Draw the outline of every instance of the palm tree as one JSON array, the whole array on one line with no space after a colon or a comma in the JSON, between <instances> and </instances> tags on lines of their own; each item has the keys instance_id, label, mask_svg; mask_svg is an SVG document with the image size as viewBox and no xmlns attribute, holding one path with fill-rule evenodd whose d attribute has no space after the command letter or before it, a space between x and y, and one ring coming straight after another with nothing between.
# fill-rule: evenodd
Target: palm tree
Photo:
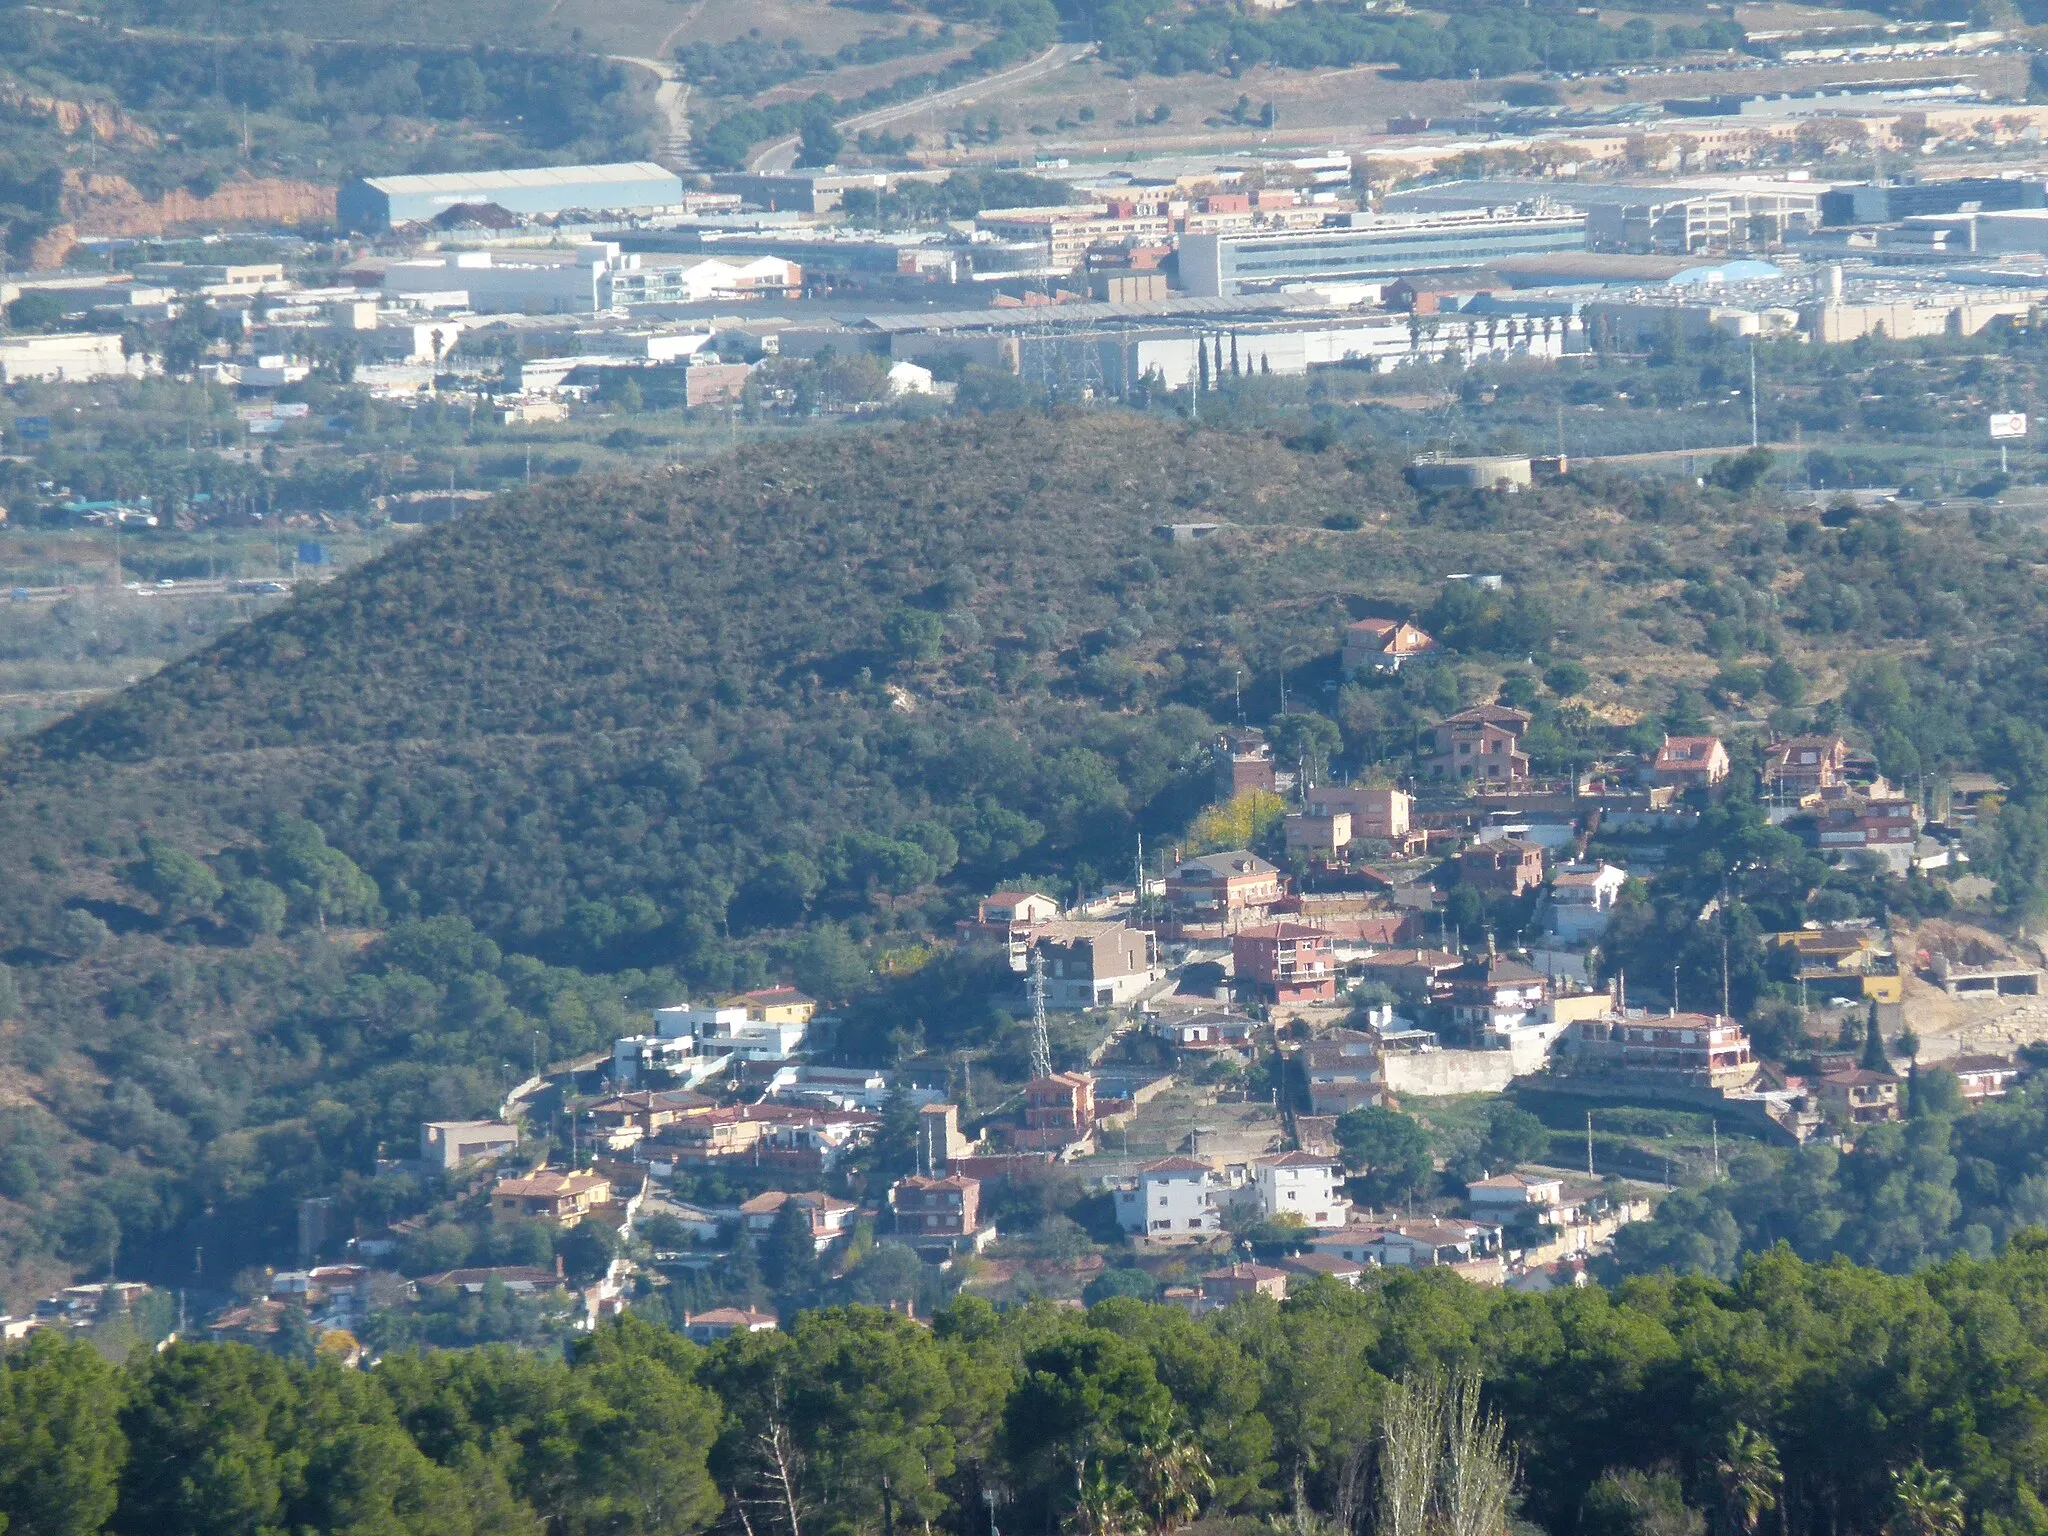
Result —
<instances>
[{"instance_id":1,"label":"palm tree","mask_svg":"<svg viewBox=\"0 0 2048 1536\"><path fill-rule=\"evenodd\" d=\"M1740 1536L1751 1536L1763 1515L1776 1507L1782 1479L1777 1453L1767 1437L1739 1422L1729 1435L1716 1467L1724 1509Z\"/></svg>"},{"instance_id":2,"label":"palm tree","mask_svg":"<svg viewBox=\"0 0 2048 1536\"><path fill-rule=\"evenodd\" d=\"M1206 1452L1192 1436L1183 1435L1162 1444L1139 1447L1133 1458L1133 1480L1138 1501L1153 1521L1160 1536L1167 1536L1199 1517L1203 1504L1215 1493L1215 1482Z\"/></svg>"},{"instance_id":3,"label":"palm tree","mask_svg":"<svg viewBox=\"0 0 2048 1536\"><path fill-rule=\"evenodd\" d=\"M1917 1459L1908 1469L1893 1471L1892 1478L1896 1508L1891 1524L1898 1536L1962 1536L1965 1514L1963 1496L1946 1474L1929 1468Z\"/></svg>"}]
</instances>

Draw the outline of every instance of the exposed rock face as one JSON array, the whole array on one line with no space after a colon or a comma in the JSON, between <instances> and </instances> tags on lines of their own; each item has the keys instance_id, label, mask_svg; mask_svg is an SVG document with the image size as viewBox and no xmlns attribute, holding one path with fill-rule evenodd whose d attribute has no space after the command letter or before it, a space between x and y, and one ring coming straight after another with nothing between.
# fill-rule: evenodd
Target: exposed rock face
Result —
<instances>
[{"instance_id":1,"label":"exposed rock face","mask_svg":"<svg viewBox=\"0 0 2048 1536\"><path fill-rule=\"evenodd\" d=\"M151 150L159 146L158 134L111 103L70 100L39 92L16 81L0 81L0 113L14 118L46 123L67 137L88 131L101 142Z\"/></svg>"},{"instance_id":2,"label":"exposed rock face","mask_svg":"<svg viewBox=\"0 0 2048 1536\"><path fill-rule=\"evenodd\" d=\"M226 182L204 198L183 187L169 189L158 200L148 200L124 177L70 171L65 177L64 208L74 228L72 237L158 236L185 225L292 225L333 222L337 190L331 185L277 178L245 177Z\"/></svg>"}]
</instances>

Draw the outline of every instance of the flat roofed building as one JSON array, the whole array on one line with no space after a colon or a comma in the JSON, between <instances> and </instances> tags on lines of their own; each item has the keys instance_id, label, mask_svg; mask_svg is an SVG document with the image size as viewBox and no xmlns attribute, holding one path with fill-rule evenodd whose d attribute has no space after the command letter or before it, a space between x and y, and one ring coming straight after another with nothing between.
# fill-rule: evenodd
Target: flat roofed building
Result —
<instances>
[{"instance_id":1,"label":"flat roofed building","mask_svg":"<svg viewBox=\"0 0 2048 1536\"><path fill-rule=\"evenodd\" d=\"M1286 232L1189 233L1179 245L1182 287L1195 296L1229 296L1315 282L1360 283L1431 271L1484 268L1503 258L1582 250L1586 240L1586 217L1583 212L1555 208L1530 211L1479 209L1412 215L1351 215L1351 226Z\"/></svg>"},{"instance_id":2,"label":"flat roofed building","mask_svg":"<svg viewBox=\"0 0 2048 1536\"><path fill-rule=\"evenodd\" d=\"M421 1134L421 1156L423 1162L447 1172L472 1159L492 1158L517 1148L519 1140L518 1127L494 1120L423 1122Z\"/></svg>"},{"instance_id":3,"label":"flat roofed building","mask_svg":"<svg viewBox=\"0 0 2048 1536\"><path fill-rule=\"evenodd\" d=\"M685 200L681 180L675 173L649 161L525 169L356 178L342 187L337 199L337 216L345 229L375 232L430 221L452 206L494 205L514 214L549 215L581 210L613 212L650 211L680 207Z\"/></svg>"}]
</instances>

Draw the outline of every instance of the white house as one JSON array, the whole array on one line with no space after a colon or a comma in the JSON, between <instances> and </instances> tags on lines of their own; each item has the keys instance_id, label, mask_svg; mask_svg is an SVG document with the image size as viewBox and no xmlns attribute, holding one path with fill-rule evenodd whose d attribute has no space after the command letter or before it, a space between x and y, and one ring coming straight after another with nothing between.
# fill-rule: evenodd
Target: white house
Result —
<instances>
[{"instance_id":1,"label":"white house","mask_svg":"<svg viewBox=\"0 0 2048 1536\"><path fill-rule=\"evenodd\" d=\"M1171 1157L1143 1166L1135 1186L1116 1191L1118 1223L1128 1232L1156 1237L1189 1234L1211 1234L1222 1230L1221 1214L1214 1198L1220 1183L1209 1165L1188 1157Z\"/></svg>"},{"instance_id":2,"label":"white house","mask_svg":"<svg viewBox=\"0 0 2048 1536\"><path fill-rule=\"evenodd\" d=\"M1270 1221L1283 1215L1294 1215L1308 1227L1317 1229L1344 1228L1350 1217L1350 1200L1344 1195L1342 1170L1334 1160L1306 1152L1295 1151L1259 1159L1254 1166L1254 1177L1264 1218Z\"/></svg>"},{"instance_id":3,"label":"white house","mask_svg":"<svg viewBox=\"0 0 2048 1536\"><path fill-rule=\"evenodd\" d=\"M1557 870L1552 878L1546 930L1564 944L1579 944L1597 940L1605 930L1628 876L1624 870L1603 861L1591 866L1566 866Z\"/></svg>"},{"instance_id":4,"label":"white house","mask_svg":"<svg viewBox=\"0 0 2048 1536\"><path fill-rule=\"evenodd\" d=\"M742 1060L761 1062L784 1062L801 1050L809 1026L795 1020L771 1021L749 1018L747 1007L737 1004L698 1008L682 1006L653 1010L658 1033L664 1039L689 1039L700 1055L731 1055Z\"/></svg>"},{"instance_id":5,"label":"white house","mask_svg":"<svg viewBox=\"0 0 2048 1536\"><path fill-rule=\"evenodd\" d=\"M1557 1206L1563 1201L1563 1181L1557 1177L1511 1172L1467 1182L1468 1200L1476 1218L1503 1219L1527 1210L1546 1210Z\"/></svg>"}]
</instances>

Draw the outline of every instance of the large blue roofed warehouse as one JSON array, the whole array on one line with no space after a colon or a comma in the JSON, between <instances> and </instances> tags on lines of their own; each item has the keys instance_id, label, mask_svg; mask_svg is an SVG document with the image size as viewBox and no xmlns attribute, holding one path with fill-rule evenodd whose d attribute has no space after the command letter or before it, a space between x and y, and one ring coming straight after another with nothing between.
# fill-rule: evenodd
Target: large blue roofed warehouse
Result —
<instances>
[{"instance_id":1,"label":"large blue roofed warehouse","mask_svg":"<svg viewBox=\"0 0 2048 1536\"><path fill-rule=\"evenodd\" d=\"M682 205L683 187L678 175L650 161L510 170L381 176L354 179L343 186L338 194L337 213L344 228L373 232L433 221L452 207L494 205L516 215L539 216L574 211L609 212L648 212Z\"/></svg>"}]
</instances>

